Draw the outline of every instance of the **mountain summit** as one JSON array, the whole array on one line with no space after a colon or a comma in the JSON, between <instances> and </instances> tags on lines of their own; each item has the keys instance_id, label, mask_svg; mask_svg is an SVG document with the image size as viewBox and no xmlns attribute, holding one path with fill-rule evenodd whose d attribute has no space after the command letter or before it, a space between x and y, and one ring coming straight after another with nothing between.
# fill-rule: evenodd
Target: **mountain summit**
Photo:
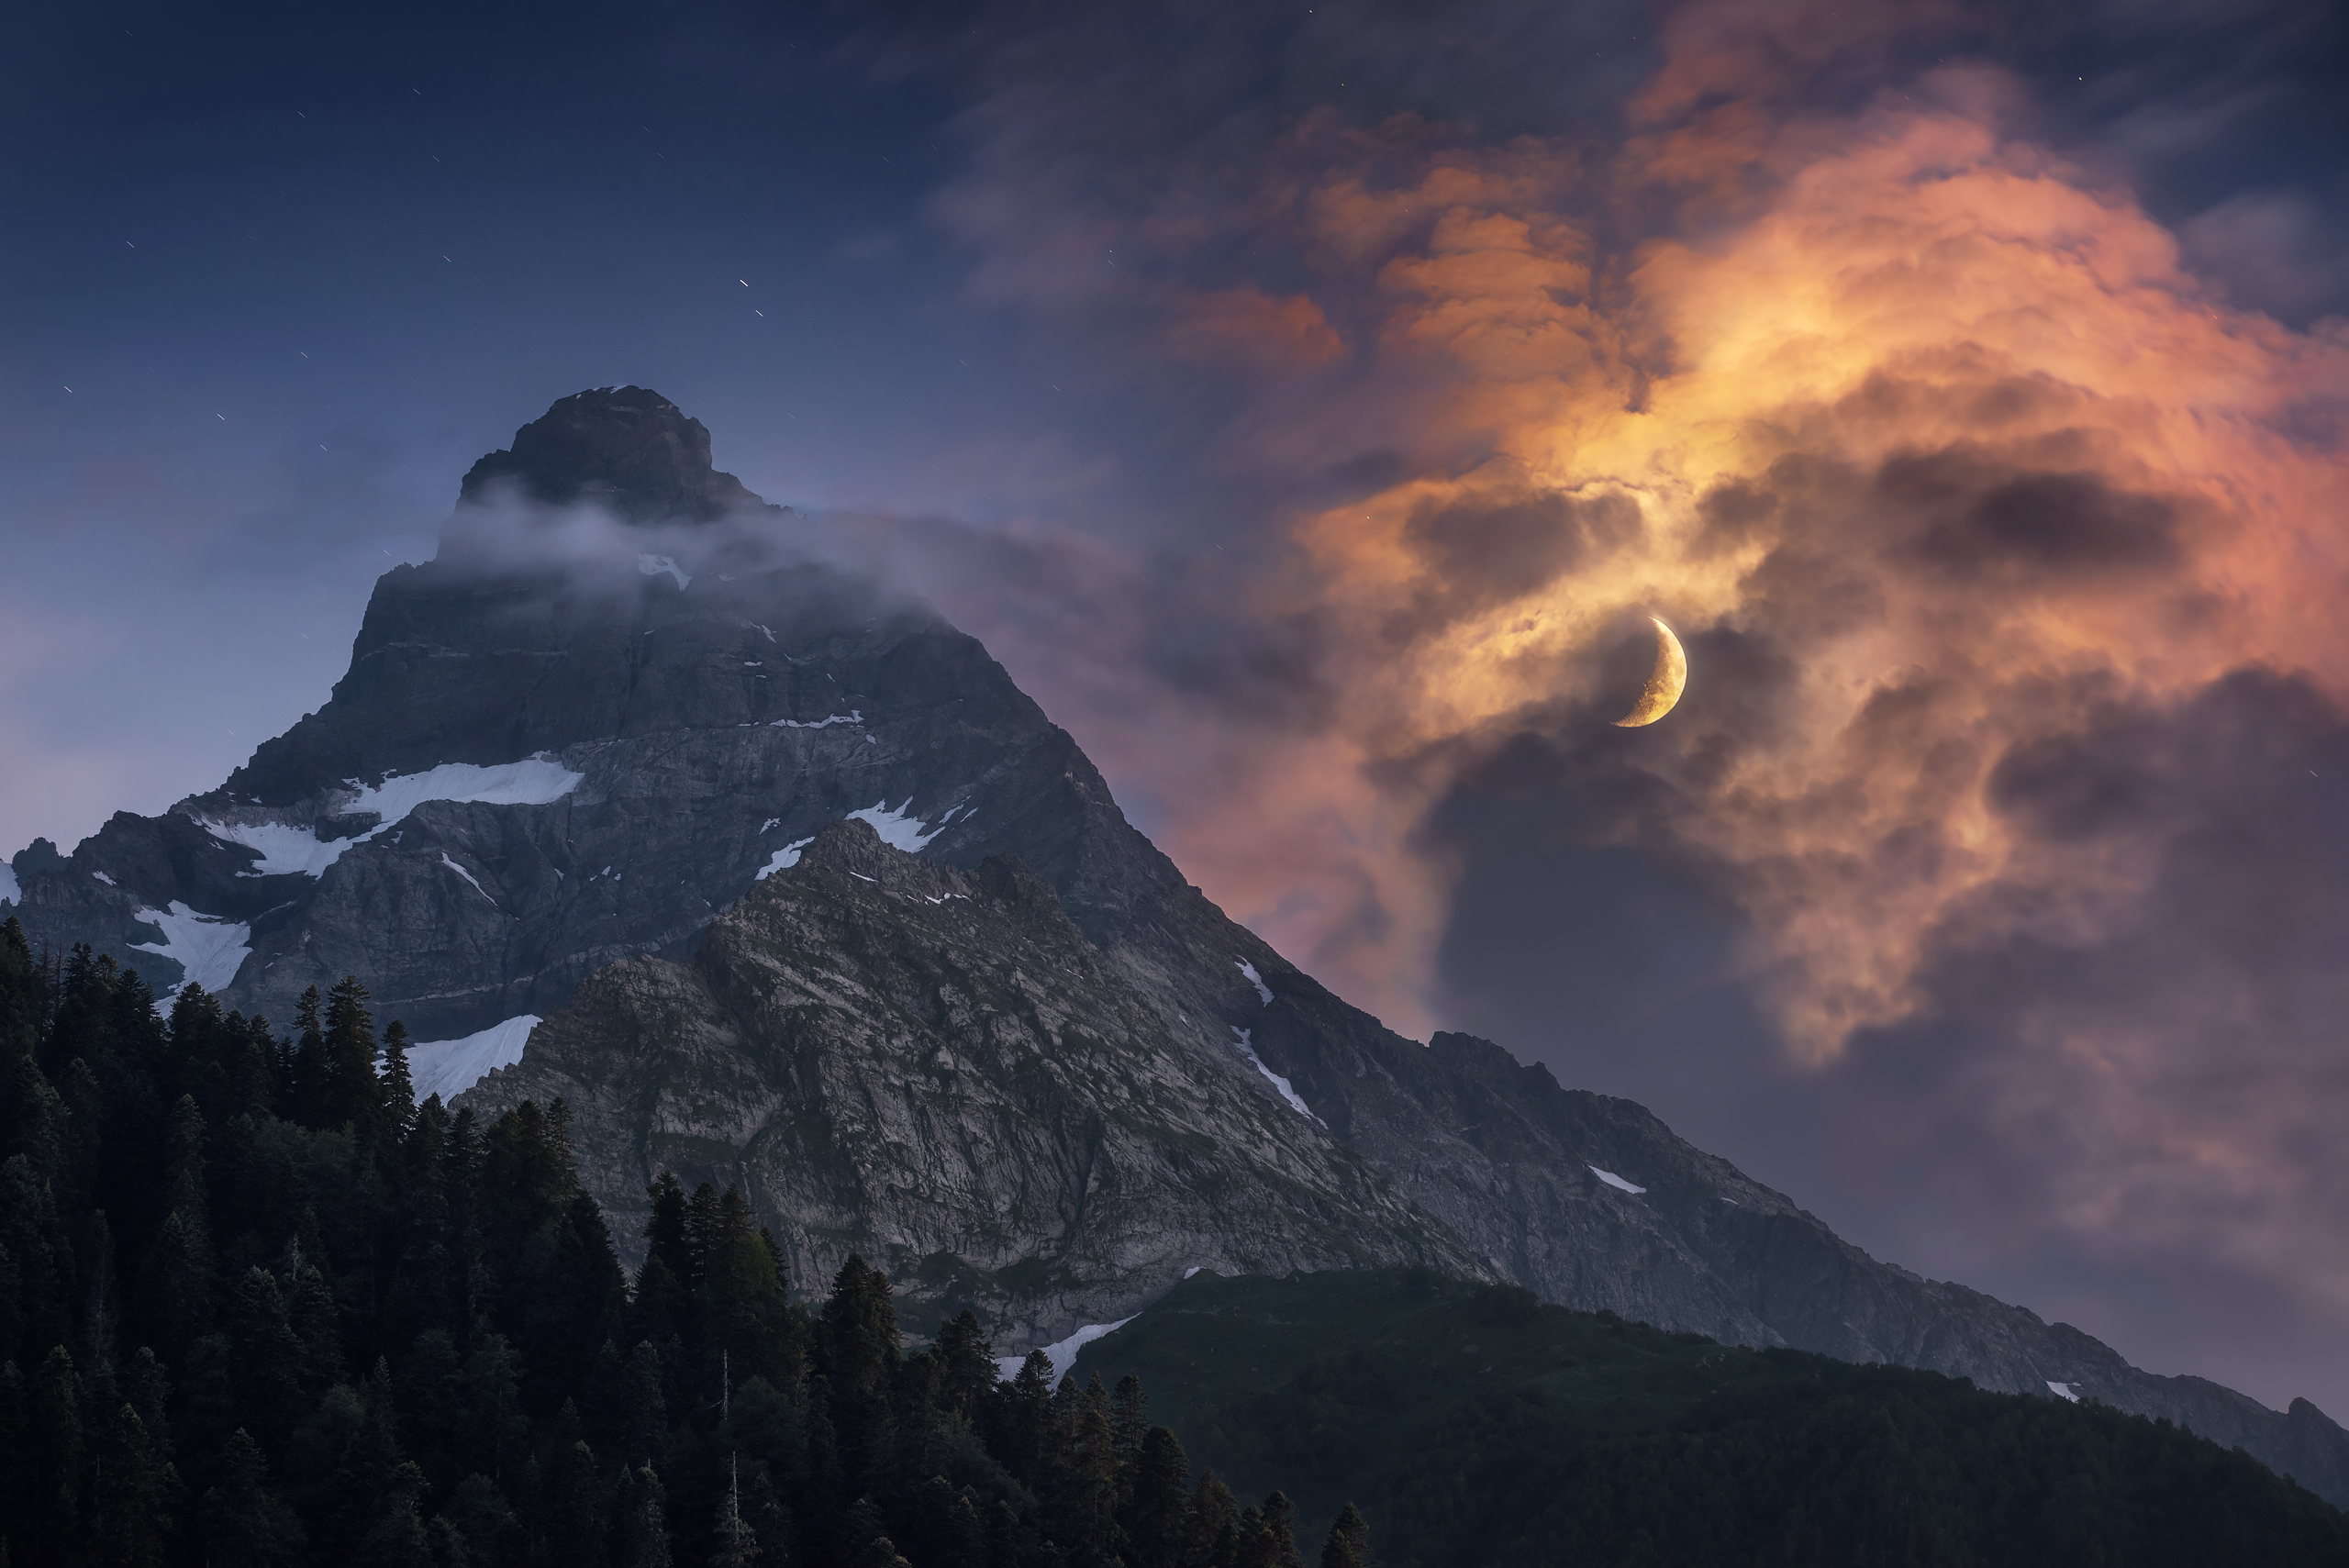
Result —
<instances>
[{"instance_id":1,"label":"mountain summit","mask_svg":"<svg viewBox=\"0 0 2349 1568\"><path fill-rule=\"evenodd\" d=\"M707 428L654 391L634 386L585 390L556 402L545 416L518 429L511 449L491 452L476 462L462 482L460 506L487 504L507 489L543 506L598 503L627 521L713 521L733 509L764 505L733 475L714 469L711 437Z\"/></svg>"},{"instance_id":2,"label":"mountain summit","mask_svg":"<svg viewBox=\"0 0 2349 1568\"><path fill-rule=\"evenodd\" d=\"M520 562L454 552L381 579L334 695L226 781L152 818L119 814L68 856L19 852L0 891L39 946L86 941L169 988L192 984L284 1024L303 990L354 973L413 1034L417 1086L492 1110L527 1097L567 1102L583 1178L633 1256L654 1175L741 1185L802 1283L829 1277L851 1250L884 1264L914 1307L974 1307L1005 1350L1057 1340L1133 1314L1199 1266L1232 1273L1418 1263L1726 1341L1916 1365L2039 1397L2093 1397L2242 1446L2330 1497L2349 1501L2349 1434L2302 1401L2282 1415L2209 1382L2148 1375L2078 1329L1873 1260L1786 1197L1687 1143L1638 1105L1566 1088L1489 1041L1445 1033L1420 1046L1336 997L1218 908L1122 816L1097 770L974 639L883 585L785 551L785 516L711 467L707 431L656 394L629 387L567 397L468 474L453 532L506 484L538 506L589 501L648 531L589 530L594 555Z\"/></svg>"}]
</instances>

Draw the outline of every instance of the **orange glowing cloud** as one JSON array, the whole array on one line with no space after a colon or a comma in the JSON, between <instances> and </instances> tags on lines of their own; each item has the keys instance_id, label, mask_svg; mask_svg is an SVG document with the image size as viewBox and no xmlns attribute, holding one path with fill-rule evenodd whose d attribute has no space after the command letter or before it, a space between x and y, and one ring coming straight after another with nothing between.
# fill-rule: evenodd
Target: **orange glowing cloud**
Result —
<instances>
[{"instance_id":1,"label":"orange glowing cloud","mask_svg":"<svg viewBox=\"0 0 2349 1568\"><path fill-rule=\"evenodd\" d=\"M1316 303L1302 295L1275 298L1253 287L1244 286L1200 294L1184 302L1166 333L1169 349L1179 358L1212 361L1233 361L1271 369L1313 366L1342 353L1344 345Z\"/></svg>"},{"instance_id":2,"label":"orange glowing cloud","mask_svg":"<svg viewBox=\"0 0 2349 1568\"><path fill-rule=\"evenodd\" d=\"M1297 518L1302 570L1287 591L1317 599L1346 629L1338 724L1304 745L1321 765L1281 770L1328 814L1332 775L1423 753L1580 695L1598 640L1634 611L1758 637L1792 657L1800 688L1703 784L1680 830L1742 872L1740 894L1776 950L1762 959L1794 1049L1813 1061L1910 1008L1920 944L1982 887L2027 881L2078 921L2132 892L2143 848L2031 866L1984 792L1988 772L2011 746L2076 718L2086 691L2172 700L2244 663L2311 671L2334 693L2349 676L2349 644L2332 621L2343 564L2322 520L2347 500L2339 457L2295 441L2278 424L2294 402L2349 382L2349 343L2231 309L2180 267L2174 238L2130 202L2000 131L2001 83L1983 73L1948 69L1847 120L1783 127L1783 147L1750 119L1654 136L1610 183L1701 183L1707 158L1782 164L1776 185L1726 231L1648 246L1606 284L1569 203L1589 195L1578 157L1522 141L1486 153L1444 147L1413 178L1375 188L1356 170L1334 169L1297 206L1335 290L1361 288L1427 448L1482 444L1485 461ZM1446 528L1547 504L1553 573L1512 591L1463 596ZM1365 968L1408 977L1443 913L1441 867L1386 880L1392 948ZM1650 767L1675 774L1742 718L1692 714L1659 729ZM1719 93L1729 66L1705 53L1696 79ZM1442 777L1386 767L1408 795ZM1757 514L1725 529L1723 505L1743 495ZM1218 867L1224 887L1270 885L1238 867ZM1408 817L1418 800L1389 798L1377 816ZM1390 977L1383 1006L1410 1017Z\"/></svg>"}]
</instances>

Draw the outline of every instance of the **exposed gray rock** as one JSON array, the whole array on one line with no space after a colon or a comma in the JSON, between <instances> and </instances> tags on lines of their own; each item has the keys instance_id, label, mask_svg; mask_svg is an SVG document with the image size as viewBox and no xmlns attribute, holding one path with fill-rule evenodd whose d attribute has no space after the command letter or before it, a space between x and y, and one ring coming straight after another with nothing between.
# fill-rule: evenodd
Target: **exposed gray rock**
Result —
<instances>
[{"instance_id":1,"label":"exposed gray rock","mask_svg":"<svg viewBox=\"0 0 2349 1568\"><path fill-rule=\"evenodd\" d=\"M653 1173L743 1183L804 1280L820 1279L852 1248L885 1260L915 1305L983 1309L1008 1349L1127 1316L1195 1264L1238 1273L1410 1261L1523 1284L1547 1299L1749 1343L1921 1365L2049 1397L2051 1383L2240 1445L2337 1501L2349 1502L2349 1435L2302 1401L2282 1415L2204 1380L2150 1376L2079 1330L1872 1260L1785 1197L1686 1143L1638 1105L1564 1088L1490 1042L1446 1034L1421 1047L1338 999L1216 907L1121 816L1097 770L976 643L929 611L822 565L774 566L758 539L788 519L710 467L707 432L656 395L632 388L566 399L472 473L440 560L382 579L335 695L217 789L150 819L119 814L67 858L42 843L14 857L15 905L37 944L88 940L164 985L195 975L233 1006L285 1019L299 991L354 972L420 1040L452 1040L528 1014L545 1017L521 1062L470 1091L485 1110L530 1095L569 1100L584 1173L633 1255ZM586 499L662 530L662 550L518 571L471 547L501 485L529 506Z\"/></svg>"},{"instance_id":2,"label":"exposed gray rock","mask_svg":"<svg viewBox=\"0 0 2349 1568\"><path fill-rule=\"evenodd\" d=\"M665 1167L692 1181L740 1182L777 1230L795 1278L826 1280L852 1250L884 1264L911 1312L980 1309L1010 1341L1043 1342L1083 1322L1128 1317L1199 1265L1228 1272L1347 1267L1409 1257L1475 1273L1443 1228L1413 1210L1384 1175L1275 1095L1236 1051L1205 1053L1185 1040L1067 917L1052 886L1008 856L966 871L889 848L861 820L825 828L796 866L763 883L714 924L689 960L631 959L601 970L536 1034L522 1063L494 1073L462 1098L485 1114L530 1099L568 1102L584 1173L633 1256L640 1255L648 1183Z\"/></svg>"},{"instance_id":3,"label":"exposed gray rock","mask_svg":"<svg viewBox=\"0 0 2349 1568\"><path fill-rule=\"evenodd\" d=\"M466 473L461 487L461 504L492 502L501 482L511 484L519 496L551 506L594 500L630 521L713 520L736 508L763 505L734 475L714 471L708 429L651 390L630 386L582 392L556 403L546 416L518 431L513 448L486 454Z\"/></svg>"}]
</instances>

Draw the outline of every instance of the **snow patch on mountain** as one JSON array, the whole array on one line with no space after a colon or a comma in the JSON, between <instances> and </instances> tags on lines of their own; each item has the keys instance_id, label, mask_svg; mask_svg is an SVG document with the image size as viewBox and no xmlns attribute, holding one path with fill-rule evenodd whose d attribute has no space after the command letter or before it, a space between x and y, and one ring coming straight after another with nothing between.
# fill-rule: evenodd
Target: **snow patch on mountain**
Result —
<instances>
[{"instance_id":1,"label":"snow patch on mountain","mask_svg":"<svg viewBox=\"0 0 2349 1568\"><path fill-rule=\"evenodd\" d=\"M237 874L254 877L301 873L317 878L358 839L321 840L309 828L276 822L224 824L199 817L197 823L215 838L253 850L261 855L250 871Z\"/></svg>"},{"instance_id":2,"label":"snow patch on mountain","mask_svg":"<svg viewBox=\"0 0 2349 1568\"><path fill-rule=\"evenodd\" d=\"M440 856L441 863L461 877L477 892L495 905L496 900L489 895L472 873L444 852Z\"/></svg>"},{"instance_id":3,"label":"snow patch on mountain","mask_svg":"<svg viewBox=\"0 0 2349 1568\"><path fill-rule=\"evenodd\" d=\"M2046 1385L2052 1394L2070 1403L2079 1403L2081 1396L2073 1385L2065 1382L2047 1381Z\"/></svg>"},{"instance_id":4,"label":"snow patch on mountain","mask_svg":"<svg viewBox=\"0 0 2349 1568\"><path fill-rule=\"evenodd\" d=\"M443 764L420 773L386 777L379 785L362 787L356 797L341 808L345 811L380 813L383 824L363 837L371 838L429 801L499 805L547 805L570 794L585 776L544 753L518 762L484 766L464 763Z\"/></svg>"},{"instance_id":5,"label":"snow patch on mountain","mask_svg":"<svg viewBox=\"0 0 2349 1568\"><path fill-rule=\"evenodd\" d=\"M462 1039L417 1043L408 1046L407 1056L415 1097L419 1104L435 1093L446 1100L472 1085L495 1069L519 1063L530 1032L543 1020L539 1016L527 1014L505 1020Z\"/></svg>"},{"instance_id":6,"label":"snow patch on mountain","mask_svg":"<svg viewBox=\"0 0 2349 1568\"><path fill-rule=\"evenodd\" d=\"M1264 1005L1269 1006L1274 998L1272 992L1252 962L1244 960L1236 960L1237 966L1241 973L1259 994Z\"/></svg>"},{"instance_id":7,"label":"snow patch on mountain","mask_svg":"<svg viewBox=\"0 0 2349 1568\"><path fill-rule=\"evenodd\" d=\"M912 802L909 796L903 805L893 810L885 808L885 799L873 806L848 813L848 819L863 821L874 828L884 842L907 852L918 853L946 829L943 820L937 828L929 828L925 820L907 815Z\"/></svg>"},{"instance_id":8,"label":"snow patch on mountain","mask_svg":"<svg viewBox=\"0 0 2349 1568\"><path fill-rule=\"evenodd\" d=\"M637 557L638 569L642 575L651 576L667 573L674 577L681 590L689 586L690 578L671 556L639 553Z\"/></svg>"},{"instance_id":9,"label":"snow patch on mountain","mask_svg":"<svg viewBox=\"0 0 2349 1568\"><path fill-rule=\"evenodd\" d=\"M353 844L371 840L403 820L420 805L436 801L500 805L546 805L567 795L585 778L545 754L518 762L484 766L467 763L447 763L415 774L388 776L376 785L360 785L349 799L337 802L340 814L375 813L381 817L376 827L357 836L321 841L311 829L282 822L223 823L202 817L195 819L213 837L257 851L262 857L245 876L304 873L317 879Z\"/></svg>"},{"instance_id":10,"label":"snow patch on mountain","mask_svg":"<svg viewBox=\"0 0 2349 1568\"><path fill-rule=\"evenodd\" d=\"M1618 1174L1591 1164L1588 1168L1606 1184L1630 1194L1637 1195L1644 1193L1647 1189L1633 1184Z\"/></svg>"},{"instance_id":11,"label":"snow patch on mountain","mask_svg":"<svg viewBox=\"0 0 2349 1568\"><path fill-rule=\"evenodd\" d=\"M812 836L796 841L774 852L763 868L754 874L754 881L763 881L779 871L796 866L804 849L814 840Z\"/></svg>"},{"instance_id":12,"label":"snow patch on mountain","mask_svg":"<svg viewBox=\"0 0 2349 1568\"><path fill-rule=\"evenodd\" d=\"M860 710L853 710L848 715L833 714L819 721L806 722L790 719L781 719L771 721L771 727L818 729L824 728L835 724L859 724L863 722Z\"/></svg>"},{"instance_id":13,"label":"snow patch on mountain","mask_svg":"<svg viewBox=\"0 0 2349 1568\"><path fill-rule=\"evenodd\" d=\"M1130 1317L1110 1323L1081 1327L1065 1339L1041 1348L1052 1362L1053 1384L1068 1375L1081 1347L1113 1332L1134 1319ZM1015 1355L996 1358L1000 1381L1008 1381L1017 1376L1025 1361L1025 1356Z\"/></svg>"},{"instance_id":14,"label":"snow patch on mountain","mask_svg":"<svg viewBox=\"0 0 2349 1568\"><path fill-rule=\"evenodd\" d=\"M1285 1100L1300 1114L1327 1128L1327 1124L1316 1115L1295 1091L1288 1078L1275 1072L1261 1059L1252 1045L1252 1030L1231 1026L1238 1049L1250 1063L1273 1084Z\"/></svg>"},{"instance_id":15,"label":"snow patch on mountain","mask_svg":"<svg viewBox=\"0 0 2349 1568\"><path fill-rule=\"evenodd\" d=\"M180 963L185 979L159 995L159 1000L173 996L185 984L195 984L210 992L227 988L250 953L250 925L196 912L183 902L173 900L165 911L141 907L134 912L134 920L156 926L164 940L159 943L131 944L133 951L151 952Z\"/></svg>"}]
</instances>

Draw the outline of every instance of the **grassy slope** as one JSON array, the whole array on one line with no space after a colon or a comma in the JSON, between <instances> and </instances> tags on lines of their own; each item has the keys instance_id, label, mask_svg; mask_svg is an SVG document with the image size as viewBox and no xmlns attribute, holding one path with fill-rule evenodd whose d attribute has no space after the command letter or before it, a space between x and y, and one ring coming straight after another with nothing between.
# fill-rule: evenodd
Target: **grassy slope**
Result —
<instances>
[{"instance_id":1,"label":"grassy slope","mask_svg":"<svg viewBox=\"0 0 2349 1568\"><path fill-rule=\"evenodd\" d=\"M1349 1497L1362 1506L1387 1568L1499 1562L1887 1564L2349 1563L2349 1518L2262 1466L2171 1427L2097 1407L1983 1392L1932 1373L1852 1365L1801 1352L1748 1351L1536 1303L1523 1291L1449 1282L1425 1271L1397 1270L1275 1278L1197 1275L1119 1332L1084 1349L1076 1375L1139 1373L1159 1419L1246 1498L1285 1486L1315 1534Z\"/></svg>"}]
</instances>

